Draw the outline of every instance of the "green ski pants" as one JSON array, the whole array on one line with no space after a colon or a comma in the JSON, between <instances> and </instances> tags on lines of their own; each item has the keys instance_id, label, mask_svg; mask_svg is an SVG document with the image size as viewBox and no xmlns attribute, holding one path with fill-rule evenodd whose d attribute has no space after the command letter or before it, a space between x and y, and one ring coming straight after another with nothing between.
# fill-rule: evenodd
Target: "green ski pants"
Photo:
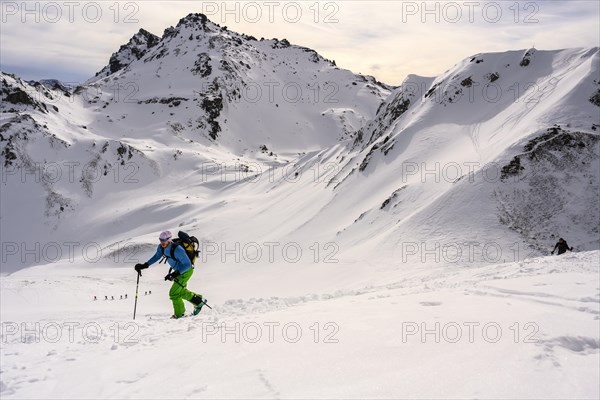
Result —
<instances>
[{"instance_id":1,"label":"green ski pants","mask_svg":"<svg viewBox=\"0 0 600 400\"><path fill-rule=\"evenodd\" d=\"M176 278L175 279L169 292L169 297L173 303L174 315L178 317L182 316L185 312L185 306L183 300L191 301L192 298L197 294L187 289L187 283L193 274L194 268L190 268L190 269Z\"/></svg>"}]
</instances>

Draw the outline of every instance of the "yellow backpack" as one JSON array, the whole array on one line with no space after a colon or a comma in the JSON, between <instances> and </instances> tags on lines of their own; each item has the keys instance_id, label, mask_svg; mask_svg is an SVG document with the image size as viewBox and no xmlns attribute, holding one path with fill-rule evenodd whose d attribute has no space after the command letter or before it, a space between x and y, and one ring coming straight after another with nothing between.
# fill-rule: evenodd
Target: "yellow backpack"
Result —
<instances>
[{"instance_id":1,"label":"yellow backpack","mask_svg":"<svg viewBox=\"0 0 600 400\"><path fill-rule=\"evenodd\" d=\"M198 239L194 236L190 236L186 233L182 231L178 231L178 238L173 239L171 244L170 257L164 254L164 249L162 249L163 257L162 261L166 262L167 258L171 258L176 259L174 253L177 246L181 245L185 251L193 266L199 253L199 243Z\"/></svg>"}]
</instances>

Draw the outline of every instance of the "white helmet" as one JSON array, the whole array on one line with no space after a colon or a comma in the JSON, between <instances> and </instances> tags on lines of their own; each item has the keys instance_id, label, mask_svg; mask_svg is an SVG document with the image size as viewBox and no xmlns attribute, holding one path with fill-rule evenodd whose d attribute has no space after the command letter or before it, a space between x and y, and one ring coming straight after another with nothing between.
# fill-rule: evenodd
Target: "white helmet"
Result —
<instances>
[{"instance_id":1,"label":"white helmet","mask_svg":"<svg viewBox=\"0 0 600 400\"><path fill-rule=\"evenodd\" d=\"M172 239L172 233L168 230L165 231L161 232L159 236L159 240L162 242L166 242Z\"/></svg>"}]
</instances>

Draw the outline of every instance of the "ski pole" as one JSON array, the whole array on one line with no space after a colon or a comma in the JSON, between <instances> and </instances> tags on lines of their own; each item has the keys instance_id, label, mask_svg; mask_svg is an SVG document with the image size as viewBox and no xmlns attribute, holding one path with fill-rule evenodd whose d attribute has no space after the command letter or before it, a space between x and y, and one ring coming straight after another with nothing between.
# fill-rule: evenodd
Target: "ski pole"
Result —
<instances>
[{"instance_id":1,"label":"ski pole","mask_svg":"<svg viewBox=\"0 0 600 400\"><path fill-rule=\"evenodd\" d=\"M136 312L137 305L138 295L139 279L141 275L142 274L138 271L137 279L135 296L134 311L133 316L133 320L135 320Z\"/></svg>"}]
</instances>

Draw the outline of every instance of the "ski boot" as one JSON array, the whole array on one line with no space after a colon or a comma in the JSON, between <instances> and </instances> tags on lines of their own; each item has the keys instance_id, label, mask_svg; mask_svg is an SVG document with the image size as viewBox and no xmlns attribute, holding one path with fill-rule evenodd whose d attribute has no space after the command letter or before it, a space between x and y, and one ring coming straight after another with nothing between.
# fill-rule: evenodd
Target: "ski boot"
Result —
<instances>
[{"instance_id":1,"label":"ski boot","mask_svg":"<svg viewBox=\"0 0 600 400\"><path fill-rule=\"evenodd\" d=\"M204 304L205 304L203 299L201 295L194 295L194 296L191 300L192 303L195 304L195 307L192 313L193 315L197 315L201 310Z\"/></svg>"}]
</instances>

